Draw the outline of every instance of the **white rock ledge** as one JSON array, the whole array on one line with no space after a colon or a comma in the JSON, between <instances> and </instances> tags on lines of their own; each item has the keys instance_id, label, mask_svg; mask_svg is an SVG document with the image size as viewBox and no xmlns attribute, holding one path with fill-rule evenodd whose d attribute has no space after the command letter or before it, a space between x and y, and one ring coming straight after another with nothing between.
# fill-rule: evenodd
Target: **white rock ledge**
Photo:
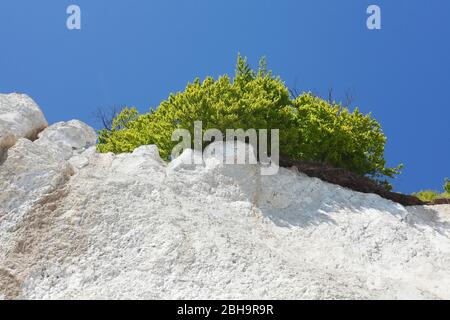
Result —
<instances>
[{"instance_id":1,"label":"white rock ledge","mask_svg":"<svg viewBox=\"0 0 450 320\"><path fill-rule=\"evenodd\" d=\"M47 127L47 122L42 112L33 100L26 95L22 94L13 93L11 94L0 94L0 153L4 152L13 145L20 138L35 139L40 131Z\"/></svg>"}]
</instances>

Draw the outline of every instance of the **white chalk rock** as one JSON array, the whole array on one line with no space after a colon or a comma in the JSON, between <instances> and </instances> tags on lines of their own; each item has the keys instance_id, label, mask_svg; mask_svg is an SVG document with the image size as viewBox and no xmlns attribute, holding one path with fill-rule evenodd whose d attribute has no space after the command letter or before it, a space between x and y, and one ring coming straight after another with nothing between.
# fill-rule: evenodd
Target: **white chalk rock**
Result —
<instances>
[{"instance_id":1,"label":"white chalk rock","mask_svg":"<svg viewBox=\"0 0 450 320\"><path fill-rule=\"evenodd\" d=\"M85 156L81 155L76 155L74 156L73 156L68 160L71 165L76 169L81 169L85 167L89 164L89 158Z\"/></svg>"},{"instance_id":2,"label":"white chalk rock","mask_svg":"<svg viewBox=\"0 0 450 320\"><path fill-rule=\"evenodd\" d=\"M252 145L239 141L226 141L224 142L214 142L207 146L204 151L203 154L205 162L210 159L214 159L219 160L220 163L227 164L240 165L244 164L249 165L253 165L257 164L256 151Z\"/></svg>"},{"instance_id":3,"label":"white chalk rock","mask_svg":"<svg viewBox=\"0 0 450 320\"><path fill-rule=\"evenodd\" d=\"M260 166L257 164L256 151L251 145L238 141L226 141L224 142L215 142L207 146L203 153L204 159L206 166L209 170L214 170L215 173L222 175L227 178L235 185L239 186L240 190L246 197L252 201L256 201L258 194L260 191L260 181L261 177L260 172Z\"/></svg>"},{"instance_id":4,"label":"white chalk rock","mask_svg":"<svg viewBox=\"0 0 450 320\"><path fill-rule=\"evenodd\" d=\"M0 149L6 149L12 146L18 138L22 138L35 139L40 131L41 131L47 126L47 122L42 112L34 101L26 95L14 93L12 94L0 94Z\"/></svg>"},{"instance_id":5,"label":"white chalk rock","mask_svg":"<svg viewBox=\"0 0 450 320\"><path fill-rule=\"evenodd\" d=\"M50 192L59 186L71 175L71 169L68 163L61 161L45 148L34 143L26 139L20 138L13 147L9 149L8 157L0 167L0 191L0 212L6 213L18 210L26 201L30 201Z\"/></svg>"},{"instance_id":6,"label":"white chalk rock","mask_svg":"<svg viewBox=\"0 0 450 320\"><path fill-rule=\"evenodd\" d=\"M73 173L72 168L67 162L61 161L51 152L46 148L38 145L27 139L22 138L17 141L15 145L8 150L8 157L0 167L0 258L12 248L16 240L13 232L22 225L24 221L39 203L44 201L45 197L62 187L68 180Z\"/></svg>"},{"instance_id":7,"label":"white chalk rock","mask_svg":"<svg viewBox=\"0 0 450 320\"><path fill-rule=\"evenodd\" d=\"M450 206L406 208L375 195L358 193L283 168L274 176L261 176L259 165L222 164L220 150L205 156L204 162L193 164L194 151L189 150L167 165L160 159L156 146L142 146L133 152L118 155L97 153L94 146L86 148L94 139L91 131L73 123L56 125L34 142L21 138L8 152L8 156L0 166L0 298L47 299L421 299L450 298ZM225 150L234 150L235 145L224 145ZM73 176L72 166L78 169Z\"/></svg>"},{"instance_id":8,"label":"white chalk rock","mask_svg":"<svg viewBox=\"0 0 450 320\"><path fill-rule=\"evenodd\" d=\"M67 160L73 156L74 152L77 154L96 144L97 137L94 129L80 121L76 120L72 120L67 122L60 122L50 126L40 133L38 137L39 139L35 141L36 144L47 147L57 156L65 160Z\"/></svg>"},{"instance_id":9,"label":"white chalk rock","mask_svg":"<svg viewBox=\"0 0 450 320\"><path fill-rule=\"evenodd\" d=\"M140 156L162 163L163 161L160 156L160 154L157 146L155 145L145 145L137 148L133 151L131 155L140 157Z\"/></svg>"},{"instance_id":10,"label":"white chalk rock","mask_svg":"<svg viewBox=\"0 0 450 320\"><path fill-rule=\"evenodd\" d=\"M167 169L168 174L170 174L182 170L194 170L199 167L204 167L203 157L202 153L198 151L195 151L191 149L185 149L178 157L174 159L168 164Z\"/></svg>"}]
</instances>

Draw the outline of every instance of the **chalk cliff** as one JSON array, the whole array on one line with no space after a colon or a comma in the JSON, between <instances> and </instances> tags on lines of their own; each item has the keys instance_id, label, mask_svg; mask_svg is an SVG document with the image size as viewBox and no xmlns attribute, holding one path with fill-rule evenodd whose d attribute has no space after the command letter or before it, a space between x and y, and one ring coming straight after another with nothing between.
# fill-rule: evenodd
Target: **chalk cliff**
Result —
<instances>
[{"instance_id":1,"label":"chalk cliff","mask_svg":"<svg viewBox=\"0 0 450 320\"><path fill-rule=\"evenodd\" d=\"M223 165L214 154L207 157L203 165L189 165L182 160L192 155L190 149L169 164L161 160L156 146L143 146L128 154L98 154L95 148L96 136L93 129L77 120L48 125L38 106L27 95L0 95L0 144L2 151L0 166L0 298L51 299L111 298L121 299L273 298L277 299L394 298L450 298L450 205L405 207L375 195L359 193L306 176L295 169L281 168L276 176L261 176L258 165Z\"/></svg>"}]
</instances>

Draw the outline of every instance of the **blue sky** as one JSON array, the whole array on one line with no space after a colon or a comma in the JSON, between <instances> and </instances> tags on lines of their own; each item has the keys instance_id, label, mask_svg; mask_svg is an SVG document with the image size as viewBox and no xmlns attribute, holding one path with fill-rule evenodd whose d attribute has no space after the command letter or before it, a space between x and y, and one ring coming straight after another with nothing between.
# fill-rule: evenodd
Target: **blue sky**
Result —
<instances>
[{"instance_id":1,"label":"blue sky","mask_svg":"<svg viewBox=\"0 0 450 320\"><path fill-rule=\"evenodd\" d=\"M76 118L96 126L92 113L99 106L132 105L143 111L156 106L172 92L182 90L187 83L196 77L215 76L233 73L237 53L241 52L255 66L260 56L266 56L271 69L282 77L288 86L304 91L314 91L326 96L329 87L333 87L336 98L343 98L348 91L363 111L372 113L382 124L388 139L386 157L390 165L405 163L403 174L394 182L397 191L408 192L429 188L440 189L444 178L450 174L450 2L446 0L371 0L246 0L177 0L102 0L42 1L5 0L0 2L0 92L24 92L33 97L44 111L49 123ZM382 12L382 30L371 31L366 28L366 9L370 3L380 5ZM82 30L69 31L66 27L66 8L71 4L80 5L82 12Z\"/></svg>"}]
</instances>

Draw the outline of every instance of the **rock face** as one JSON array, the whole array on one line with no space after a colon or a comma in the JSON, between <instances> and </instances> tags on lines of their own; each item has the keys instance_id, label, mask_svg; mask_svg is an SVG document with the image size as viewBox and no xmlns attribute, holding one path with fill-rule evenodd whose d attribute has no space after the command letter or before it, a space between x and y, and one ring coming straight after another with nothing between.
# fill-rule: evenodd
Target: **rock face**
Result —
<instances>
[{"instance_id":1,"label":"rock face","mask_svg":"<svg viewBox=\"0 0 450 320\"><path fill-rule=\"evenodd\" d=\"M17 139L22 138L35 139L38 133L44 129L47 125L44 115L34 101L26 95L13 93L14 94L0 94L0 160L4 155L5 151L15 143Z\"/></svg>"},{"instance_id":2,"label":"rock face","mask_svg":"<svg viewBox=\"0 0 450 320\"><path fill-rule=\"evenodd\" d=\"M290 167L294 166L304 173L311 177L316 177L327 182L345 187L355 191L366 193L372 193L377 194L384 198L406 206L413 206L429 204L422 201L416 197L411 195L406 195L399 193L389 191L383 186L377 183L373 180L365 176L340 168L336 168L326 164L303 161L294 161L281 158L280 161L280 165L284 167Z\"/></svg>"},{"instance_id":3,"label":"rock face","mask_svg":"<svg viewBox=\"0 0 450 320\"><path fill-rule=\"evenodd\" d=\"M38 135L38 139L35 144L51 149L51 153L65 160L70 159L74 154L74 150L83 150L91 146L95 145L97 139L95 131L87 125L77 120L72 120L68 122L59 122L49 127Z\"/></svg>"},{"instance_id":4,"label":"rock face","mask_svg":"<svg viewBox=\"0 0 450 320\"><path fill-rule=\"evenodd\" d=\"M0 167L0 298L50 299L113 298L159 299L236 298L262 299L388 298L450 298L450 205L406 207L372 194L359 193L309 177L292 169L281 168L276 176L261 176L259 165L223 165L216 153L205 157L203 164L193 165L186 162L194 153L189 149L168 165L161 160L156 146L143 146L128 154L98 154L95 149L95 135L92 129L77 121L54 124L41 132L37 141L17 138Z\"/></svg>"}]
</instances>

